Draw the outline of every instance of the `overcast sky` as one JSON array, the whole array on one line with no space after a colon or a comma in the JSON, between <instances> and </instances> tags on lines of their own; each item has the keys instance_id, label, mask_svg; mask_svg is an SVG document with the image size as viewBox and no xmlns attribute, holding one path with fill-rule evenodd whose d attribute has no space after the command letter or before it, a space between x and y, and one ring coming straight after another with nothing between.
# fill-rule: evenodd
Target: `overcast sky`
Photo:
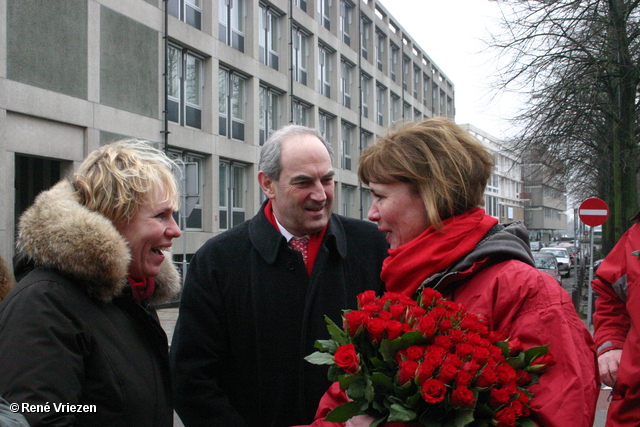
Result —
<instances>
[{"instance_id":1,"label":"overcast sky","mask_svg":"<svg viewBox=\"0 0 640 427\"><path fill-rule=\"evenodd\" d=\"M509 135L510 125L505 119L514 114L517 106L517 99L512 95L503 95L492 101L489 88L496 65L495 55L482 52L484 46L480 39L486 39L490 30L497 31L497 19L500 15L499 2L487 0L381 0L382 4L395 19L453 83L455 88L456 122L460 124L469 123L497 138L504 138Z\"/></svg>"}]
</instances>

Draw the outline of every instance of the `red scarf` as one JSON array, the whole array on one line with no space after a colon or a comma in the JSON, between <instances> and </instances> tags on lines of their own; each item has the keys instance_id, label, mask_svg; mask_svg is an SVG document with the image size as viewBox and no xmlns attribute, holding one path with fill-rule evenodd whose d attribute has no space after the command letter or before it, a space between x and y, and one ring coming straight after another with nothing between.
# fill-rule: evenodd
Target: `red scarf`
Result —
<instances>
[{"instance_id":1,"label":"red scarf","mask_svg":"<svg viewBox=\"0 0 640 427\"><path fill-rule=\"evenodd\" d=\"M310 276L313 269L313 266L321 245L324 236L328 226L328 222L323 229L318 233L311 235L308 246L307 261L307 266L308 275ZM264 209L264 213L267 218L272 225L279 231L280 231L275 218L273 211L271 200L269 200L266 205Z\"/></svg>"},{"instance_id":2,"label":"red scarf","mask_svg":"<svg viewBox=\"0 0 640 427\"><path fill-rule=\"evenodd\" d=\"M381 276L386 285L386 289L391 292L398 292L412 297L423 281L432 275L444 270L457 260L471 251L498 221L494 218L485 214L484 208L473 208L463 214L444 220L442 231L438 231L434 228L430 227L417 237L395 249L389 249L389 256L384 260Z\"/></svg>"},{"instance_id":3,"label":"red scarf","mask_svg":"<svg viewBox=\"0 0 640 427\"><path fill-rule=\"evenodd\" d=\"M139 281L130 277L126 277L131 285L132 293L135 300L138 304L142 304L142 302L150 297L153 293L155 289L155 280L153 277L145 278Z\"/></svg>"}]
</instances>

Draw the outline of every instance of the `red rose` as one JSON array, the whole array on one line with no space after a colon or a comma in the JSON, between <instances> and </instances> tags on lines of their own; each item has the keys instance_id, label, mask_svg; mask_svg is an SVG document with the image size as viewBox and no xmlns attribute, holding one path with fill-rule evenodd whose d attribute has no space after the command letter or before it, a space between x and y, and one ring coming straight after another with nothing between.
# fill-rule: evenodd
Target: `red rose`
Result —
<instances>
[{"instance_id":1,"label":"red rose","mask_svg":"<svg viewBox=\"0 0 640 427\"><path fill-rule=\"evenodd\" d=\"M480 375L475 382L478 387L490 387L494 385L497 381L497 376L494 370L488 367L485 367Z\"/></svg>"},{"instance_id":2,"label":"red rose","mask_svg":"<svg viewBox=\"0 0 640 427\"><path fill-rule=\"evenodd\" d=\"M355 348L354 344L346 344L338 347L334 356L335 363L346 372L350 374L354 374L358 372L359 368L359 360Z\"/></svg>"},{"instance_id":3,"label":"red rose","mask_svg":"<svg viewBox=\"0 0 640 427\"><path fill-rule=\"evenodd\" d=\"M415 328L426 338L431 338L434 334L436 330L436 322L435 318L429 315L420 318Z\"/></svg>"},{"instance_id":4,"label":"red rose","mask_svg":"<svg viewBox=\"0 0 640 427\"><path fill-rule=\"evenodd\" d=\"M495 408L500 407L508 403L511 397L511 393L504 388L500 389L492 388L490 391L490 403L489 401L490 406Z\"/></svg>"},{"instance_id":5,"label":"red rose","mask_svg":"<svg viewBox=\"0 0 640 427\"><path fill-rule=\"evenodd\" d=\"M418 369L418 362L408 359L400 362L398 368L399 368L398 373L398 384L403 385L412 380L416 374L416 370Z\"/></svg>"},{"instance_id":6,"label":"red rose","mask_svg":"<svg viewBox=\"0 0 640 427\"><path fill-rule=\"evenodd\" d=\"M437 366L434 365L427 362L422 362L419 366L416 375L417 381L420 386L429 379L431 378Z\"/></svg>"},{"instance_id":7,"label":"red rose","mask_svg":"<svg viewBox=\"0 0 640 427\"><path fill-rule=\"evenodd\" d=\"M549 368L555 364L555 361L553 357L550 353L546 353L546 354L539 357L532 361L529 370L533 372L539 373L544 372Z\"/></svg>"},{"instance_id":8,"label":"red rose","mask_svg":"<svg viewBox=\"0 0 640 427\"><path fill-rule=\"evenodd\" d=\"M437 318L435 319L440 319L444 317L446 315L447 311L444 307L440 306L438 306L431 309L431 313Z\"/></svg>"},{"instance_id":9,"label":"red rose","mask_svg":"<svg viewBox=\"0 0 640 427\"><path fill-rule=\"evenodd\" d=\"M475 376L465 371L459 371L457 374L456 381L456 385L459 387L463 386L467 386L470 384L474 377Z\"/></svg>"},{"instance_id":10,"label":"red rose","mask_svg":"<svg viewBox=\"0 0 640 427\"><path fill-rule=\"evenodd\" d=\"M515 426L516 422L516 415L514 411L510 407L506 407L495 413L494 418L497 423L495 427L511 427Z\"/></svg>"},{"instance_id":11,"label":"red rose","mask_svg":"<svg viewBox=\"0 0 640 427\"><path fill-rule=\"evenodd\" d=\"M448 331L453 328L453 323L450 319L446 318L443 318L439 323L438 328L441 332L445 332Z\"/></svg>"},{"instance_id":12,"label":"red rose","mask_svg":"<svg viewBox=\"0 0 640 427\"><path fill-rule=\"evenodd\" d=\"M450 353L448 353L445 357L444 363L447 363L453 365L458 368L458 369L462 367L463 362L462 361L457 355Z\"/></svg>"},{"instance_id":13,"label":"red rose","mask_svg":"<svg viewBox=\"0 0 640 427\"><path fill-rule=\"evenodd\" d=\"M506 340L506 336L502 333L497 331L490 331L487 337L491 343L494 343L500 341L504 341Z\"/></svg>"},{"instance_id":14,"label":"red rose","mask_svg":"<svg viewBox=\"0 0 640 427\"><path fill-rule=\"evenodd\" d=\"M462 371L463 370L470 373L475 375L476 372L480 369L480 365L475 361L474 360L470 360L470 361L464 363L462 367Z\"/></svg>"},{"instance_id":15,"label":"red rose","mask_svg":"<svg viewBox=\"0 0 640 427\"><path fill-rule=\"evenodd\" d=\"M434 344L444 348L445 350L449 350L453 344L452 338L446 335L437 335L434 339Z\"/></svg>"},{"instance_id":16,"label":"red rose","mask_svg":"<svg viewBox=\"0 0 640 427\"><path fill-rule=\"evenodd\" d=\"M508 384L516 381L516 370L507 363L504 363L497 366L495 370L499 382L503 384Z\"/></svg>"},{"instance_id":17,"label":"red rose","mask_svg":"<svg viewBox=\"0 0 640 427\"><path fill-rule=\"evenodd\" d=\"M401 304L394 304L389 307L389 311L394 319L402 321L404 317L404 315L406 311L406 306Z\"/></svg>"},{"instance_id":18,"label":"red rose","mask_svg":"<svg viewBox=\"0 0 640 427\"><path fill-rule=\"evenodd\" d=\"M423 360L427 362L436 366L440 366L444 362L444 358L447 353L445 349L439 346L435 345L430 345L432 346L427 347Z\"/></svg>"},{"instance_id":19,"label":"red rose","mask_svg":"<svg viewBox=\"0 0 640 427\"><path fill-rule=\"evenodd\" d=\"M473 331L476 329L477 325L479 322L477 316L474 316L470 314L466 314L463 318L460 324L460 329L465 330Z\"/></svg>"},{"instance_id":20,"label":"red rose","mask_svg":"<svg viewBox=\"0 0 640 427\"><path fill-rule=\"evenodd\" d=\"M517 385L521 387L525 387L529 385L532 381L533 380L532 375L528 372L521 370L520 369L517 373Z\"/></svg>"},{"instance_id":21,"label":"red rose","mask_svg":"<svg viewBox=\"0 0 640 427\"><path fill-rule=\"evenodd\" d=\"M426 315L426 311L424 308L417 306L411 306L409 309L409 315L408 317L413 319L417 319L421 318Z\"/></svg>"},{"instance_id":22,"label":"red rose","mask_svg":"<svg viewBox=\"0 0 640 427\"><path fill-rule=\"evenodd\" d=\"M475 402L475 395L471 390L464 386L458 386L452 391L451 396L451 405L456 408L474 407Z\"/></svg>"},{"instance_id":23,"label":"red rose","mask_svg":"<svg viewBox=\"0 0 640 427\"><path fill-rule=\"evenodd\" d=\"M467 332L465 337L465 341L469 344L476 346L480 345L482 341L482 338L477 333L469 331L470 332Z\"/></svg>"},{"instance_id":24,"label":"red rose","mask_svg":"<svg viewBox=\"0 0 640 427\"><path fill-rule=\"evenodd\" d=\"M439 380L435 379L429 379L422 384L422 396L424 400L430 403L436 403L440 402L445 399L446 388L445 384Z\"/></svg>"},{"instance_id":25,"label":"red rose","mask_svg":"<svg viewBox=\"0 0 640 427\"><path fill-rule=\"evenodd\" d=\"M387 321L386 329L387 333L387 339L392 340L396 339L397 338L401 335L403 328L402 324L399 320L391 320Z\"/></svg>"},{"instance_id":26,"label":"red rose","mask_svg":"<svg viewBox=\"0 0 640 427\"><path fill-rule=\"evenodd\" d=\"M422 304L421 305L425 307L429 307L433 303L434 299L438 299L442 298L442 295L437 291L431 288L424 288L419 298Z\"/></svg>"},{"instance_id":27,"label":"red rose","mask_svg":"<svg viewBox=\"0 0 640 427\"><path fill-rule=\"evenodd\" d=\"M443 364L438 375L438 379L444 383L446 384L447 383L456 377L458 370L459 369L450 364Z\"/></svg>"},{"instance_id":28,"label":"red rose","mask_svg":"<svg viewBox=\"0 0 640 427\"><path fill-rule=\"evenodd\" d=\"M377 298L375 291L371 290L369 290L362 293L357 296L358 305L361 309L362 308L366 305L375 303L375 302Z\"/></svg>"},{"instance_id":29,"label":"red rose","mask_svg":"<svg viewBox=\"0 0 640 427\"><path fill-rule=\"evenodd\" d=\"M478 361L481 365L486 363L490 356L490 353L488 349L483 347L475 346L471 355L474 360Z\"/></svg>"},{"instance_id":30,"label":"red rose","mask_svg":"<svg viewBox=\"0 0 640 427\"><path fill-rule=\"evenodd\" d=\"M378 318L369 318L366 323L366 328L370 335L371 340L375 342L379 342L382 338L383 334L386 329L387 322L385 320Z\"/></svg>"},{"instance_id":31,"label":"red rose","mask_svg":"<svg viewBox=\"0 0 640 427\"><path fill-rule=\"evenodd\" d=\"M405 354L408 359L415 360L417 361L422 358L425 352L425 348L424 346L420 346L414 345L415 346L408 347Z\"/></svg>"},{"instance_id":32,"label":"red rose","mask_svg":"<svg viewBox=\"0 0 640 427\"><path fill-rule=\"evenodd\" d=\"M523 351L524 351L524 348L522 343L518 338L515 338L511 339L507 342L510 356L514 356Z\"/></svg>"},{"instance_id":33,"label":"red rose","mask_svg":"<svg viewBox=\"0 0 640 427\"><path fill-rule=\"evenodd\" d=\"M462 330L458 329L453 329L449 331L449 336L454 344L456 344L462 342L464 338L464 333Z\"/></svg>"},{"instance_id":34,"label":"red rose","mask_svg":"<svg viewBox=\"0 0 640 427\"><path fill-rule=\"evenodd\" d=\"M355 336L358 331L366 322L369 316L366 312L362 311L353 311L345 313L344 318L344 327L347 333L352 336Z\"/></svg>"},{"instance_id":35,"label":"red rose","mask_svg":"<svg viewBox=\"0 0 640 427\"><path fill-rule=\"evenodd\" d=\"M465 342L456 345L455 353L463 360L472 354L473 350L473 346L472 345Z\"/></svg>"}]
</instances>

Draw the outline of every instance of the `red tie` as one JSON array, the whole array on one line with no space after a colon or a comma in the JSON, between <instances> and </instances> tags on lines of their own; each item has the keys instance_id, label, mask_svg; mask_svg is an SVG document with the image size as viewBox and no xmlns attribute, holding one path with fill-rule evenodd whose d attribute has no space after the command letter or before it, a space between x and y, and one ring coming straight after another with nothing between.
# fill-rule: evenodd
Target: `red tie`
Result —
<instances>
[{"instance_id":1,"label":"red tie","mask_svg":"<svg viewBox=\"0 0 640 427\"><path fill-rule=\"evenodd\" d=\"M301 252L305 266L307 266L309 237L308 236L300 237L295 237L295 236L290 239L289 243L290 247L300 252Z\"/></svg>"}]
</instances>

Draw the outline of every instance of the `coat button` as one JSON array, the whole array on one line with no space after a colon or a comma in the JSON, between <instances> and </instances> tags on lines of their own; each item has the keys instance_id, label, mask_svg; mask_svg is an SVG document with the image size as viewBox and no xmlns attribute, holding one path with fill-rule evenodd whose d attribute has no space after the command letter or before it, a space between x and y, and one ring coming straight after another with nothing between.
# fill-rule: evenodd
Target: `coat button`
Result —
<instances>
[{"instance_id":1,"label":"coat button","mask_svg":"<svg viewBox=\"0 0 640 427\"><path fill-rule=\"evenodd\" d=\"M295 265L293 263L289 262L287 265L287 269L290 271L293 271L295 269Z\"/></svg>"}]
</instances>

